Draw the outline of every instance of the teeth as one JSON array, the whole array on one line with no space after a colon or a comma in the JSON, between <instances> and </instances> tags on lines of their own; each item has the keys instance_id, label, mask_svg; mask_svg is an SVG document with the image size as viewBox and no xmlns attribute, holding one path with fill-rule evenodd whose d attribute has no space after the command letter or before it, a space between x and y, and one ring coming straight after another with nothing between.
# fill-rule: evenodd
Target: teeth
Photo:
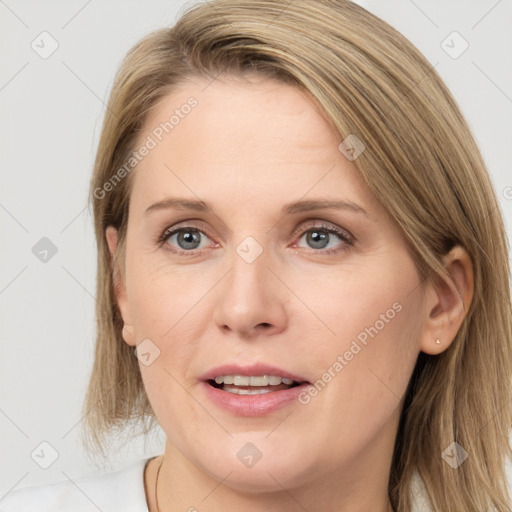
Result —
<instances>
[{"instance_id":1,"label":"teeth","mask_svg":"<svg viewBox=\"0 0 512 512\"><path fill-rule=\"evenodd\" d=\"M234 378L234 385L239 386L248 386L251 379L251 377L235 375Z\"/></svg>"},{"instance_id":2,"label":"teeth","mask_svg":"<svg viewBox=\"0 0 512 512\"><path fill-rule=\"evenodd\" d=\"M292 385L294 380L277 376L269 376L265 375L261 376L252 376L230 375L219 376L214 379L217 384L223 384L239 386L265 386L269 385L273 386L282 384L288 385Z\"/></svg>"},{"instance_id":3,"label":"teeth","mask_svg":"<svg viewBox=\"0 0 512 512\"><path fill-rule=\"evenodd\" d=\"M249 377L249 381L248 385L251 386L267 386L269 383L269 377L265 375L260 377L258 376L253 376ZM236 384L236 379L235 382Z\"/></svg>"},{"instance_id":4,"label":"teeth","mask_svg":"<svg viewBox=\"0 0 512 512\"><path fill-rule=\"evenodd\" d=\"M250 389L239 388L235 385L224 385L223 390L229 392L236 394L243 395L252 395L270 393L274 390L271 389L261 389L263 388L248 390Z\"/></svg>"}]
</instances>

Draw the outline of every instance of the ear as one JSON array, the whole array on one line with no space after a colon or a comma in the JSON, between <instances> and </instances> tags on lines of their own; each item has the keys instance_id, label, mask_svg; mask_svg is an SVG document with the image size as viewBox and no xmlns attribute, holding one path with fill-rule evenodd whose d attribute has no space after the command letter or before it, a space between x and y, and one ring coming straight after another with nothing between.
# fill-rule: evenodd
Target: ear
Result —
<instances>
[{"instance_id":1,"label":"ear","mask_svg":"<svg viewBox=\"0 0 512 512\"><path fill-rule=\"evenodd\" d=\"M117 235L117 230L112 226L108 226L105 233L107 242L112 258L114 288L118 306L119 307L124 324L122 332L123 338L128 345L135 346L135 339L133 326L131 322L125 285L123 278L115 257L117 249L117 244L118 240Z\"/></svg>"},{"instance_id":2,"label":"ear","mask_svg":"<svg viewBox=\"0 0 512 512\"><path fill-rule=\"evenodd\" d=\"M427 284L425 319L421 342L421 350L426 354L436 355L447 349L455 338L463 322L473 298L474 282L473 267L471 259L466 250L460 246L455 246L448 254L443 257L443 263L451 279L445 280L439 278L433 283Z\"/></svg>"}]
</instances>

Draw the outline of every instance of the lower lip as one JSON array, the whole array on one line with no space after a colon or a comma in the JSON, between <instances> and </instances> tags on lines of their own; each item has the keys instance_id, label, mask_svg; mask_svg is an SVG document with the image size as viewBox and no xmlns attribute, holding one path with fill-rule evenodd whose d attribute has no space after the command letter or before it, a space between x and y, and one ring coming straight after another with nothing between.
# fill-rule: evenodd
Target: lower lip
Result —
<instances>
[{"instance_id":1,"label":"lower lip","mask_svg":"<svg viewBox=\"0 0 512 512\"><path fill-rule=\"evenodd\" d=\"M296 401L299 394L307 388L309 384L305 383L291 388L262 394L246 395L240 395L224 391L218 388L213 387L207 382L203 382L202 385L209 400L219 407L228 412L241 416L260 416L268 414Z\"/></svg>"}]
</instances>

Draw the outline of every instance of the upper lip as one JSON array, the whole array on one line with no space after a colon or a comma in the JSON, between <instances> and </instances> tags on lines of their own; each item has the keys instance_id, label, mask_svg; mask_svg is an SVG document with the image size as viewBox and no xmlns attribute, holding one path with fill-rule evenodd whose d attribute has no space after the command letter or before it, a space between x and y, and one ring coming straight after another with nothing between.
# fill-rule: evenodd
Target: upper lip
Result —
<instances>
[{"instance_id":1,"label":"upper lip","mask_svg":"<svg viewBox=\"0 0 512 512\"><path fill-rule=\"evenodd\" d=\"M276 366L260 363L242 366L232 363L234 364L227 364L210 369L199 378L204 381L212 380L219 376L231 375L254 376L258 376L265 375L282 377L290 379L298 383L308 382L306 379Z\"/></svg>"}]
</instances>

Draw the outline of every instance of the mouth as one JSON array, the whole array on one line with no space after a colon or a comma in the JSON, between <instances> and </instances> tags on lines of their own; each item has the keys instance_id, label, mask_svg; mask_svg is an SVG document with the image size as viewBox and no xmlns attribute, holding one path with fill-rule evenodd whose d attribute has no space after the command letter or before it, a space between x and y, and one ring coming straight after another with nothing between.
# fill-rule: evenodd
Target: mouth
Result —
<instances>
[{"instance_id":1,"label":"mouth","mask_svg":"<svg viewBox=\"0 0 512 512\"><path fill-rule=\"evenodd\" d=\"M273 375L256 375L252 376L240 375L220 375L212 379L208 379L206 383L215 388L230 393L240 395L257 395L270 393L289 389L308 383L307 381L298 381L285 377Z\"/></svg>"},{"instance_id":2,"label":"mouth","mask_svg":"<svg viewBox=\"0 0 512 512\"><path fill-rule=\"evenodd\" d=\"M299 396L311 383L307 380L280 367L261 362L246 365L235 362L226 364L211 369L201 376L203 395L209 403L232 415L251 417L268 415L284 407L293 407Z\"/></svg>"}]
</instances>

